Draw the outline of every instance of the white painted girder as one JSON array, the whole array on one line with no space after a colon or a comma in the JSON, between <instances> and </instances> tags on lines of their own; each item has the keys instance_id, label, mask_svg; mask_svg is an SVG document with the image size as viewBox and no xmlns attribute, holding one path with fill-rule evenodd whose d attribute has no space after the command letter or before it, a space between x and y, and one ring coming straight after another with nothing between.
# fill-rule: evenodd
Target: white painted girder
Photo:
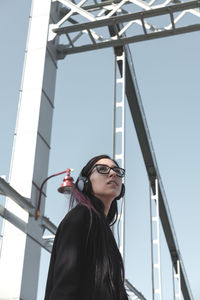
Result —
<instances>
[{"instance_id":1,"label":"white painted girder","mask_svg":"<svg viewBox=\"0 0 200 300\"><path fill-rule=\"evenodd\" d=\"M109 5L110 10L109 13L102 16L102 10L105 14L105 8L100 7L100 13L96 16L92 18L92 13L93 11L87 14L83 14L84 7L81 8L77 5L73 4L73 11L66 0L58 0L60 1L64 1L70 10L71 8L70 15L76 18L78 13L86 18L90 22L81 23L77 20L77 24L62 27L57 23L54 28L51 28L49 35L49 40L57 35L66 35L66 44L62 45L58 45L57 49L59 54L58 58L64 58L66 54L70 54L114 46L121 46L130 43L163 37L200 30L199 21L200 13L198 9L200 5L199 1L186 2L174 5L164 6L169 4L168 0L159 5L151 5L141 0L123 0L117 4ZM177 23L181 20L183 21L186 14L191 14L197 18L197 24L191 25L186 24L180 27L176 27ZM117 14L122 11L124 5L129 3L129 8L131 8L130 2L135 5L137 5L143 10L136 13ZM112 37L108 36L105 27L110 26L115 26L120 25L121 27L119 33L116 29L116 35ZM160 27L147 22L150 17L153 23L159 15L160 19ZM91 40L82 39L82 44L79 43L79 38L84 34L89 35ZM142 29L142 33L135 32L135 24L138 24ZM168 16L169 24L166 25L166 16ZM76 10L76 14L73 15L74 10L74 6L77 6ZM76 35L72 38L69 36L75 33ZM69 19L65 17L63 18L66 22ZM174 17L174 13L176 13L176 17Z\"/></svg>"},{"instance_id":2,"label":"white painted girder","mask_svg":"<svg viewBox=\"0 0 200 300\"><path fill-rule=\"evenodd\" d=\"M4 220L10 221L8 222L13 225L20 230L20 231L24 233L36 243L46 250L50 253L51 253L52 247L52 245L49 245L48 241L44 238L39 238L38 236L34 236L33 234L28 232L27 227L27 223L22 220L14 214L8 210L4 207L0 205L0 216L4 218Z\"/></svg>"},{"instance_id":3,"label":"white painted girder","mask_svg":"<svg viewBox=\"0 0 200 300\"><path fill-rule=\"evenodd\" d=\"M130 43L168 36L183 33L199 30L199 23L200 13L198 9L200 5L199 1L183 2L173 5L168 5L173 2L166 0L162 4L156 5L156 1L151 1L148 3L142 0L122 0L117 2L110 2L104 6L98 4L91 6L83 6L83 4L87 4L87 0L83 0L77 4L73 3L68 0L57 0L67 7L67 14L56 24L51 26L49 33L49 41L56 37L56 35L66 35L66 44L65 44L58 48L59 55L57 59L64 58L66 54L69 54L109 47L120 46ZM196 26L191 26L186 24L176 29L176 24L181 20L183 21L185 15L190 14L197 17L197 22ZM105 27L111 25L115 26L121 24L121 30L113 37L107 36L107 31L105 31ZM160 26L154 25L154 21L158 16L162 18L162 21L160 18ZM142 29L142 33L138 35L135 24L139 25ZM131 13L135 5L139 7L139 12L135 13ZM88 43L88 38L82 39L82 43L80 46L80 39L83 35L91 37L90 38ZM169 15L169 23L166 25L166 15ZM79 18L81 17L86 21L81 23ZM74 25L70 25L72 16L73 18ZM147 18L151 18L152 24L148 22ZM72 37L70 36L73 32L77 34ZM174 19L173 13L178 13ZM98 27L98 34L96 31ZM126 11L124 8L126 5Z\"/></svg>"},{"instance_id":4,"label":"white painted girder","mask_svg":"<svg viewBox=\"0 0 200 300\"><path fill-rule=\"evenodd\" d=\"M56 60L48 48L47 42L49 23L51 19L57 20L55 5L52 6L51 0L33 0L30 20L28 40L26 48L25 62L21 86L17 120L9 180L10 184L15 191L9 189L8 193L4 191L11 199L7 197L5 210L2 210L2 214L6 217L3 221L2 232L2 242L0 251L0 295L2 299L20 299L35 300L37 296L37 291L40 260L41 246L47 242L42 240L44 230L44 226L36 222L32 214L38 195L38 190L42 180L47 176L49 156L52 119L56 69ZM13 201L13 197L18 199L21 205ZM44 211L44 200L41 209L42 215Z\"/></svg>"}]
</instances>

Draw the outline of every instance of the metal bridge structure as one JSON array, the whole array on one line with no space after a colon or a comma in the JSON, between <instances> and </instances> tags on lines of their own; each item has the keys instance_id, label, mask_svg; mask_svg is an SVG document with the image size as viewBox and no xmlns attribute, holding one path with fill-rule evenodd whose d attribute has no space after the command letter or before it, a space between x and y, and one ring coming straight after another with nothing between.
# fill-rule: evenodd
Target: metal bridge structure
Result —
<instances>
[{"instance_id":1,"label":"metal bridge structure","mask_svg":"<svg viewBox=\"0 0 200 300\"><path fill-rule=\"evenodd\" d=\"M115 121L113 128L113 155L123 167L125 163L124 138L125 125L124 110L124 102L126 98L130 110L145 165L150 188L152 260L152 300L162 299L162 289L160 255L160 223L162 226L173 267L175 280L174 299L192 300L193 297L184 267L166 197L145 116L132 60L129 44L192 32L199 30L200 1L183 2L178 0L174 1L140 0L108 0L104 1L90 0L73 1L67 0L33 0L23 76L20 92L19 106L9 182L0 177L0 193L7 197L6 206L0 206L0 216L4 218L3 225L0 264L0 299L11 299L36 300L40 265L41 247L51 253L52 241L43 237L46 229L54 236L56 232L56 226L44 215L45 203L45 190L42 196L41 214L37 222L34 216L41 184L48 175L48 170L54 101L56 83L57 63L73 54L111 47L113 48L116 61L114 115L120 115L120 127ZM126 279L125 284L131 299L146 299L141 292L130 282ZM121 240L120 251L124 257L124 207L122 207ZM188 15L195 16L196 24L188 23ZM117 95L117 85L122 85L121 96ZM117 135L120 135L120 151L116 144ZM116 114L117 109L120 113Z\"/></svg>"}]
</instances>

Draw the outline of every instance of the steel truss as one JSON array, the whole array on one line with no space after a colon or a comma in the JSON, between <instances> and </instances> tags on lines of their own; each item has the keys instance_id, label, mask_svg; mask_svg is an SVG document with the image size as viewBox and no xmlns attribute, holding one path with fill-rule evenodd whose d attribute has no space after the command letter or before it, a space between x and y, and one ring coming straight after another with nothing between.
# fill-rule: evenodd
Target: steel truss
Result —
<instances>
[{"instance_id":1,"label":"steel truss","mask_svg":"<svg viewBox=\"0 0 200 300\"><path fill-rule=\"evenodd\" d=\"M200 5L200 1L194 1L169 5L173 1L167 0L160 5L155 5L156 0L152 0L148 2L140 0L122 0L119 2L112 1L107 1L87 6L83 6L88 0L83 0L76 4L68 0L57 0L65 6L66 13L58 23L50 26L49 40L51 40L56 36L64 36L63 40L64 44L57 45L57 55L58 59L62 59L68 54L76 53L109 47L113 47L122 46L126 44L148 40L200 30L200 26L199 21L200 13L199 9ZM195 18L196 24L191 25L187 24L187 18L183 18L188 14L197 17ZM115 29L115 34L111 37L106 29L109 25ZM117 26L120 26L120 31L117 30Z\"/></svg>"},{"instance_id":2,"label":"steel truss","mask_svg":"<svg viewBox=\"0 0 200 300\"><path fill-rule=\"evenodd\" d=\"M48 48L51 57L51 49L57 53L57 59L63 59L66 55L80 52L110 47L114 47L115 55L120 56L124 47L125 53L125 65L126 71L125 86L126 94L131 113L136 130L152 191L155 195L155 179L158 179L159 205L160 219L162 224L175 272L180 274L181 288L184 299L192 300L193 298L184 268L166 198L154 151L141 101L128 44L141 41L200 30L199 18L200 14L199 9L200 5L200 1L194 1L183 3L176 0L173 1L167 0L160 4L156 5L156 0L151 0L148 2L141 0L104 1L99 3L95 0L92 3L87 0L82 0L78 3L67 0L52 0L52 2L58 2L63 6L58 8L60 17L56 24L51 24L49 29ZM40 238L34 236L33 231L29 231L28 223L22 220L7 209L1 206L0 209L0 215L2 216L25 233L33 240L48 251L51 251L50 239ZM20 206L29 213L29 219L33 217L35 205L31 203L29 199L23 197L19 194L8 184L4 180L0 178L0 192L11 198ZM56 226L50 222L48 218L41 216L38 222L38 226L43 228L43 234L46 229L54 235L56 231ZM187 14L196 17L197 22L192 25L187 23L183 24ZM141 294L137 293L126 279L126 286L137 295L139 299L145 299ZM61 43L57 45L54 41L59 35ZM122 75L122 65L119 60L118 66ZM179 27L177 25L182 21ZM178 268L177 261L179 262Z\"/></svg>"}]
</instances>

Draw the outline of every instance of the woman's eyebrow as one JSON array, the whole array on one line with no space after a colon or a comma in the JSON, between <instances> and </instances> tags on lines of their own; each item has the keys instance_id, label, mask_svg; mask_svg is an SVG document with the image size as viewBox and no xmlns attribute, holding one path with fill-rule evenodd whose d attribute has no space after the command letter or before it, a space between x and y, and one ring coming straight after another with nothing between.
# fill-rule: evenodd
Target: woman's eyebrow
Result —
<instances>
[{"instance_id":1,"label":"woman's eyebrow","mask_svg":"<svg viewBox=\"0 0 200 300\"><path fill-rule=\"evenodd\" d=\"M112 168L115 167L120 168L116 165L115 164L110 166L106 164L96 164L99 165L110 167Z\"/></svg>"}]
</instances>

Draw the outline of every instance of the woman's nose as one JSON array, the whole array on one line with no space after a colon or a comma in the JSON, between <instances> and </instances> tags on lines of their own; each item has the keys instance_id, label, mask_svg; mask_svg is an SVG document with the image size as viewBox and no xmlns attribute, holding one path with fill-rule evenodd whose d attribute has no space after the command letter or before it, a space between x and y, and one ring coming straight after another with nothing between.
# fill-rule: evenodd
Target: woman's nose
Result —
<instances>
[{"instance_id":1,"label":"woman's nose","mask_svg":"<svg viewBox=\"0 0 200 300\"><path fill-rule=\"evenodd\" d=\"M112 169L110 169L109 176L116 176L116 172Z\"/></svg>"}]
</instances>

